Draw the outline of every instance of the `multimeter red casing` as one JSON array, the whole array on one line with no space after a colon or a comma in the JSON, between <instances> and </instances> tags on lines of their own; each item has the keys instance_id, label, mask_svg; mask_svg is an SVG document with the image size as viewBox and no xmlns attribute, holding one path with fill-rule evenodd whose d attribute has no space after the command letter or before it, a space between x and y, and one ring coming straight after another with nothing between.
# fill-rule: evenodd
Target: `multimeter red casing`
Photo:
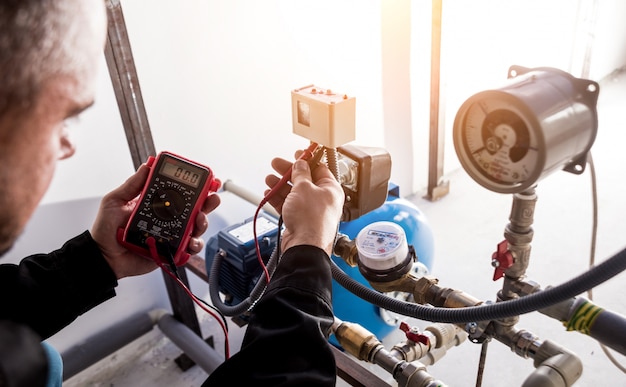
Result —
<instances>
[{"instance_id":1,"label":"multimeter red casing","mask_svg":"<svg viewBox=\"0 0 626 387\"><path fill-rule=\"evenodd\" d=\"M155 260L158 258L163 264L173 263L177 266L183 266L191 256L186 250L194 228L196 217L209 193L217 191L221 185L221 181L215 178L211 168L169 152L162 152L155 157L150 156L147 162L150 172L139 199L125 228L119 228L117 236L119 243L129 250L144 257Z\"/></svg>"}]
</instances>

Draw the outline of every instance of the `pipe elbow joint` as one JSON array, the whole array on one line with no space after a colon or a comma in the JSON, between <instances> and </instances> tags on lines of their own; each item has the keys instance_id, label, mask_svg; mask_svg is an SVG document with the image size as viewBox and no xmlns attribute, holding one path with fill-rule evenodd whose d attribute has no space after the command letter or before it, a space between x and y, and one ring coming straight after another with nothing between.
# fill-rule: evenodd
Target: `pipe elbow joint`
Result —
<instances>
[{"instance_id":1,"label":"pipe elbow joint","mask_svg":"<svg viewBox=\"0 0 626 387\"><path fill-rule=\"evenodd\" d=\"M536 366L536 370L526 379L522 387L568 387L573 385L581 376L583 367L582 363L578 357L572 353L568 352L562 352L546 359Z\"/></svg>"}]
</instances>

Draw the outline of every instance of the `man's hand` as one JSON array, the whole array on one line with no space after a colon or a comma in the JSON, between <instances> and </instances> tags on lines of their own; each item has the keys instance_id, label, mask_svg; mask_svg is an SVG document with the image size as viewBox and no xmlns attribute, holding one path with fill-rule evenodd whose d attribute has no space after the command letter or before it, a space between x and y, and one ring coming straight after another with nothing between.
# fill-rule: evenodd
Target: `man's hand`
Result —
<instances>
[{"instance_id":1,"label":"man's hand","mask_svg":"<svg viewBox=\"0 0 626 387\"><path fill-rule=\"evenodd\" d=\"M145 274L155 269L157 265L151 260L132 253L119 244L116 237L118 229L125 227L139 199L140 194L149 174L149 168L144 164L129 178L119 187L103 197L98 213L91 230L91 235L96 242L118 279L130 276ZM205 245L201 236L208 228L207 214L214 210L220 203L219 195L211 194L205 200L201 211L196 217L194 231L187 247L187 252L193 255L199 253Z\"/></svg>"},{"instance_id":2,"label":"man's hand","mask_svg":"<svg viewBox=\"0 0 626 387\"><path fill-rule=\"evenodd\" d=\"M342 212L344 200L344 194L342 188L330 171L325 165L321 165L311 171L307 162L303 160L298 160L294 163L291 178L293 186L285 185L268 201L283 217L285 228L282 238L281 248L285 251L292 246L301 245L313 245L321 248L331 255L333 246ZM276 157L272 162L272 167L283 176L292 167L292 163ZM270 174L266 179L266 184L272 189L281 178Z\"/></svg>"}]
</instances>

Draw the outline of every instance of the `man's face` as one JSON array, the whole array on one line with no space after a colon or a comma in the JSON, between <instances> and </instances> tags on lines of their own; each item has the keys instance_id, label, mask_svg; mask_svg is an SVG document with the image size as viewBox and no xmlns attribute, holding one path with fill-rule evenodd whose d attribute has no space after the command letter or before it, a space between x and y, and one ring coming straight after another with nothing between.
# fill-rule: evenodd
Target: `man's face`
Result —
<instances>
[{"instance_id":1,"label":"man's face","mask_svg":"<svg viewBox=\"0 0 626 387\"><path fill-rule=\"evenodd\" d=\"M88 7L94 14L78 15L85 23L84 34L76 46L76 55L85 55L92 71L82 77L66 75L47 80L41 87L34 108L26 113L14 114L10 111L5 115L0 117L0 209L0 256L10 249L21 232L48 188L55 170L57 160L61 160L72 156L75 149L68 132L67 122L78 115L93 104L98 64L100 60L106 27L106 15L101 1L89 1L94 7Z\"/></svg>"}]
</instances>

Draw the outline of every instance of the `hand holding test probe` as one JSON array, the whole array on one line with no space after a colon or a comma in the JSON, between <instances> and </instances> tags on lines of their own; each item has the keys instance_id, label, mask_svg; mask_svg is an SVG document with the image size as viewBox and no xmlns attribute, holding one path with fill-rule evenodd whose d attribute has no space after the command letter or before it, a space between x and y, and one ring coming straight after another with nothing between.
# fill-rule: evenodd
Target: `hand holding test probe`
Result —
<instances>
[{"instance_id":1,"label":"hand holding test probe","mask_svg":"<svg viewBox=\"0 0 626 387\"><path fill-rule=\"evenodd\" d=\"M310 148L293 163L280 158L272 159L272 166L283 178L272 175L267 176L266 183L270 188L266 193L267 201L282 215L285 227L282 237L281 246L282 252L295 245L310 245L322 247L330 257L337 227L341 217L344 199L344 193L340 185L327 167L322 164L312 170L306 160L312 158L312 153L307 154ZM290 178L292 185L283 183Z\"/></svg>"}]
</instances>

